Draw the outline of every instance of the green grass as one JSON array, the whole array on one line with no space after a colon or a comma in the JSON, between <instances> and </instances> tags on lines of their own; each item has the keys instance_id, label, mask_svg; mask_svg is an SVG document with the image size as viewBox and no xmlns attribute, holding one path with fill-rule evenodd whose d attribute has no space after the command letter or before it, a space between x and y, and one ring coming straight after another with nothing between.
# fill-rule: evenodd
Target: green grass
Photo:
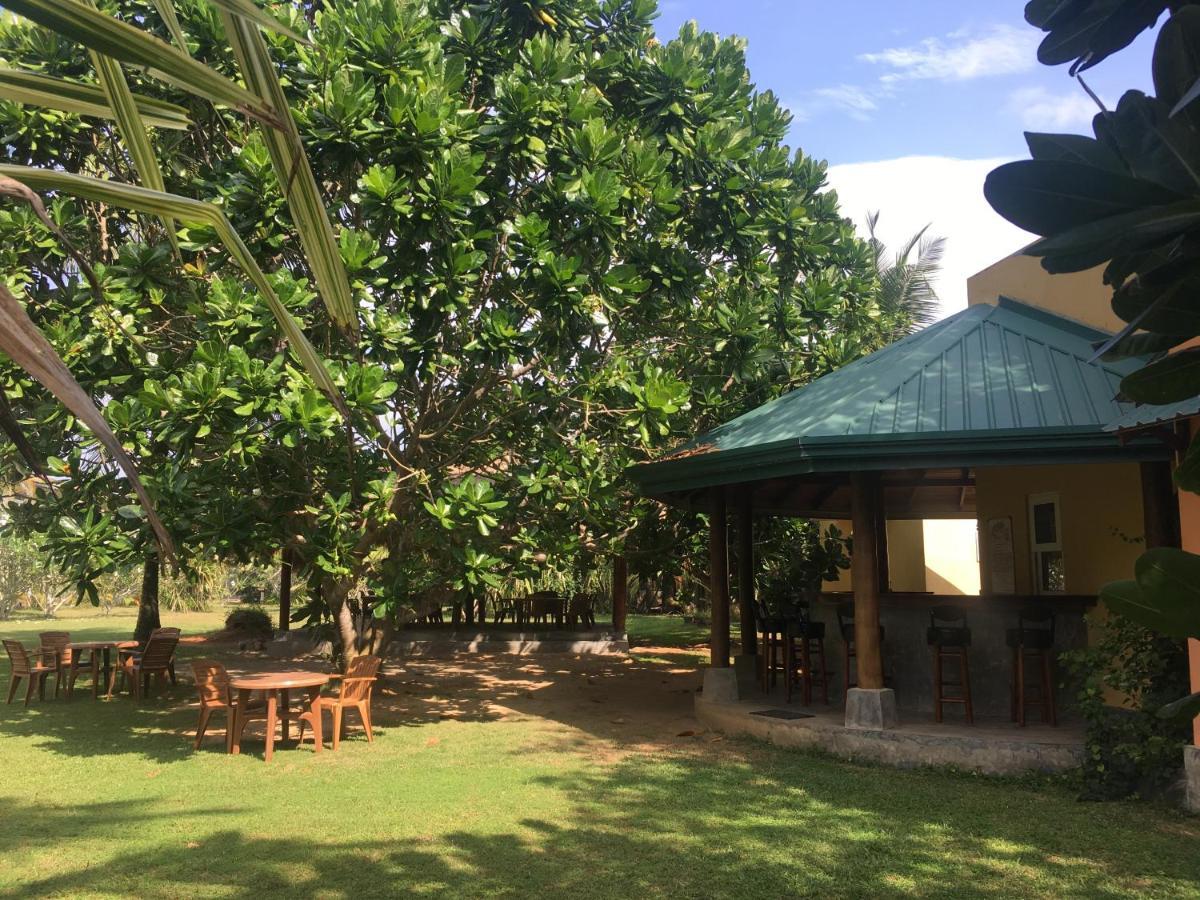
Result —
<instances>
[{"instance_id":1,"label":"green grass","mask_svg":"<svg viewBox=\"0 0 1200 900\"><path fill-rule=\"evenodd\" d=\"M403 671L389 676L385 706L376 713L382 729L373 745L351 739L337 755L285 748L266 766L258 743L240 758L225 756L218 737L194 754L185 738L195 716L186 687L138 707L126 698L0 706L0 897L461 897L666 898L830 896L1200 896L1200 829L1196 820L1154 805L1079 804L1066 789L942 773L867 767L707 734L664 736L653 753L633 750L616 724L638 709L574 700L591 685L565 662L522 662L539 686L498 690L508 713ZM602 685L630 678L666 695L667 669L636 661L595 670ZM77 618L69 627L88 635L127 634L129 621ZM0 623L0 635L41 631L25 621ZM457 718L437 712L458 700Z\"/></svg>"},{"instance_id":2,"label":"green grass","mask_svg":"<svg viewBox=\"0 0 1200 900\"><path fill-rule=\"evenodd\" d=\"M627 620L627 631L631 644L644 646L691 647L708 643L709 638L709 629L707 625L699 625L686 622L682 616L674 615L628 615Z\"/></svg>"}]
</instances>

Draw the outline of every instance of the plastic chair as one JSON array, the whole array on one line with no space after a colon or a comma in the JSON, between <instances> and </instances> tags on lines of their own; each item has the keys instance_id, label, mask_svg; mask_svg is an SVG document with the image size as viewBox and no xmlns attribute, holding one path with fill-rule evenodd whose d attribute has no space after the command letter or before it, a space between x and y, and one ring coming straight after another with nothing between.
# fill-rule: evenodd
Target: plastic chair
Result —
<instances>
[{"instance_id":1,"label":"plastic chair","mask_svg":"<svg viewBox=\"0 0 1200 900\"><path fill-rule=\"evenodd\" d=\"M54 667L45 665L42 661L34 661L20 642L4 639L3 644L9 658L11 667L10 684L7 701L11 703L22 678L29 678L24 704L28 706L36 688L41 700L45 700L45 679L56 672Z\"/></svg>"},{"instance_id":2,"label":"plastic chair","mask_svg":"<svg viewBox=\"0 0 1200 900\"><path fill-rule=\"evenodd\" d=\"M321 716L326 709L330 712L333 725L332 746L335 751L339 749L343 722L343 714L348 706L356 709L364 726L368 742L373 741L370 707L372 691L382 660L377 656L368 655L354 658L349 664L341 682L339 697L318 697L307 711L299 716L299 743L303 743L305 724L312 726L315 752L321 752L323 742L316 737L323 731Z\"/></svg>"},{"instance_id":3,"label":"plastic chair","mask_svg":"<svg viewBox=\"0 0 1200 900\"><path fill-rule=\"evenodd\" d=\"M172 684L176 683L174 668L174 655L179 639L179 629L158 629L152 633L143 650L122 651L121 665L123 676L129 685L136 700L140 702L148 691L151 675L169 676Z\"/></svg>"},{"instance_id":4,"label":"plastic chair","mask_svg":"<svg viewBox=\"0 0 1200 900\"><path fill-rule=\"evenodd\" d=\"M216 661L202 659L192 661L191 665L200 701L200 714L194 746L198 750L205 735L209 720L214 710L224 710L226 715L226 753L232 752L234 715L237 703L230 690L228 673L224 666ZM266 718L266 713L262 703L251 702L241 714L248 718Z\"/></svg>"}]
</instances>

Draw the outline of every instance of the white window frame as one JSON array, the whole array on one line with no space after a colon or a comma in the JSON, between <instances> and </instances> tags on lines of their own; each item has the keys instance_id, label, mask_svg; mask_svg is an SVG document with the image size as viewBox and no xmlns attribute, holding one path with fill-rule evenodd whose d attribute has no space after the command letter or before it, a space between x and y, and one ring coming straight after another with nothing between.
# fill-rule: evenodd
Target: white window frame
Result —
<instances>
[{"instance_id":1,"label":"white window frame","mask_svg":"<svg viewBox=\"0 0 1200 900\"><path fill-rule=\"evenodd\" d=\"M1065 554L1063 550L1062 518L1061 513L1061 500L1058 491L1028 495L1028 516L1033 582L1036 594L1065 594ZM1042 568L1041 563L1041 553L1057 552L1062 559L1064 574L1064 590L1058 591L1050 590L1043 585L1041 579ZM1055 541L1047 543L1036 542L1035 507L1051 503L1054 509Z\"/></svg>"}]
</instances>

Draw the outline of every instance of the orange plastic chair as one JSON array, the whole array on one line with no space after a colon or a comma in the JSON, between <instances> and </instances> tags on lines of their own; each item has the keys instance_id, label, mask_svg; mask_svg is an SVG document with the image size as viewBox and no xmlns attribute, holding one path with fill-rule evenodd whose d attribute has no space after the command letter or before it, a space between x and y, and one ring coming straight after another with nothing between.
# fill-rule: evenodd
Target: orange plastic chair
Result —
<instances>
[{"instance_id":1,"label":"orange plastic chair","mask_svg":"<svg viewBox=\"0 0 1200 900\"><path fill-rule=\"evenodd\" d=\"M341 688L339 697L318 697L309 710L299 717L300 734L298 744L303 742L306 723L312 727L315 752L321 752L323 743L315 738L323 728L321 717L325 709L331 713L333 723L332 746L335 751L339 749L343 723L343 712L348 706L356 709L363 723L368 741L373 741L370 707L372 690L382 661L378 656L369 655L354 658L350 663L341 681Z\"/></svg>"},{"instance_id":2,"label":"orange plastic chair","mask_svg":"<svg viewBox=\"0 0 1200 900\"><path fill-rule=\"evenodd\" d=\"M68 701L72 698L74 686L81 669L92 670L92 663L86 651L73 651L70 647L70 633L65 631L48 631L39 634L43 664L56 666L56 696L60 682L66 681L65 696Z\"/></svg>"},{"instance_id":3,"label":"orange plastic chair","mask_svg":"<svg viewBox=\"0 0 1200 900\"><path fill-rule=\"evenodd\" d=\"M226 715L226 752L232 752L233 738L233 723L237 700L232 696L227 669L217 661L202 659L192 661L191 665L200 700L200 716L193 749L198 750L205 735L209 720L214 710L224 710ZM265 718L266 714L261 702L251 702L242 714L250 718Z\"/></svg>"},{"instance_id":4,"label":"orange plastic chair","mask_svg":"<svg viewBox=\"0 0 1200 900\"><path fill-rule=\"evenodd\" d=\"M45 679L57 670L41 661L33 661L28 652L20 642L4 639L3 644L11 663L10 686L6 702L11 703L22 678L29 678L24 704L27 708L36 688L40 699L45 700Z\"/></svg>"},{"instance_id":5,"label":"orange plastic chair","mask_svg":"<svg viewBox=\"0 0 1200 900\"><path fill-rule=\"evenodd\" d=\"M136 699L140 702L148 690L151 674L169 675L174 685L174 653L179 640L179 629L161 629L152 633L143 651L122 651L123 658L121 662L123 675Z\"/></svg>"}]
</instances>

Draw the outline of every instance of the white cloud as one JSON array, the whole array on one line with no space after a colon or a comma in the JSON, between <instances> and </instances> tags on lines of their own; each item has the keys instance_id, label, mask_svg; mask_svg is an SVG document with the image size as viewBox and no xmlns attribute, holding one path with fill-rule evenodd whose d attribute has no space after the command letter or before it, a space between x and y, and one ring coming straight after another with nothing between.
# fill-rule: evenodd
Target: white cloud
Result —
<instances>
[{"instance_id":1,"label":"white cloud","mask_svg":"<svg viewBox=\"0 0 1200 900\"><path fill-rule=\"evenodd\" d=\"M885 67L889 70L879 79L886 84L907 80L928 79L946 81L960 81L989 76L1019 73L1033 69L1036 64L1036 50L1040 34L1034 29L1003 25L995 25L982 32L954 32L945 39L930 37L910 46L887 49L879 52L863 54L858 57L861 61Z\"/></svg>"},{"instance_id":2,"label":"white cloud","mask_svg":"<svg viewBox=\"0 0 1200 900\"><path fill-rule=\"evenodd\" d=\"M797 121L806 121L821 112L832 109L840 110L859 121L867 121L878 106L875 98L870 90L849 84L817 89L806 95L803 99L788 104Z\"/></svg>"},{"instance_id":3,"label":"white cloud","mask_svg":"<svg viewBox=\"0 0 1200 900\"><path fill-rule=\"evenodd\" d=\"M838 192L841 210L865 234L866 213L880 211L878 235L893 250L927 224L931 224L929 234L947 238L941 276L936 286L946 315L966 307L966 278L1033 241L1033 236L1016 228L993 211L984 198L982 188L987 173L1008 159L963 159L948 157L915 156L880 161L836 166L829 169L829 183Z\"/></svg>"},{"instance_id":4,"label":"white cloud","mask_svg":"<svg viewBox=\"0 0 1200 900\"><path fill-rule=\"evenodd\" d=\"M1083 92L1067 94L1053 94L1043 87L1028 87L1016 91L1010 96L1007 107L1009 112L1017 116L1026 129L1062 131L1089 124L1099 110L1094 101Z\"/></svg>"}]
</instances>

